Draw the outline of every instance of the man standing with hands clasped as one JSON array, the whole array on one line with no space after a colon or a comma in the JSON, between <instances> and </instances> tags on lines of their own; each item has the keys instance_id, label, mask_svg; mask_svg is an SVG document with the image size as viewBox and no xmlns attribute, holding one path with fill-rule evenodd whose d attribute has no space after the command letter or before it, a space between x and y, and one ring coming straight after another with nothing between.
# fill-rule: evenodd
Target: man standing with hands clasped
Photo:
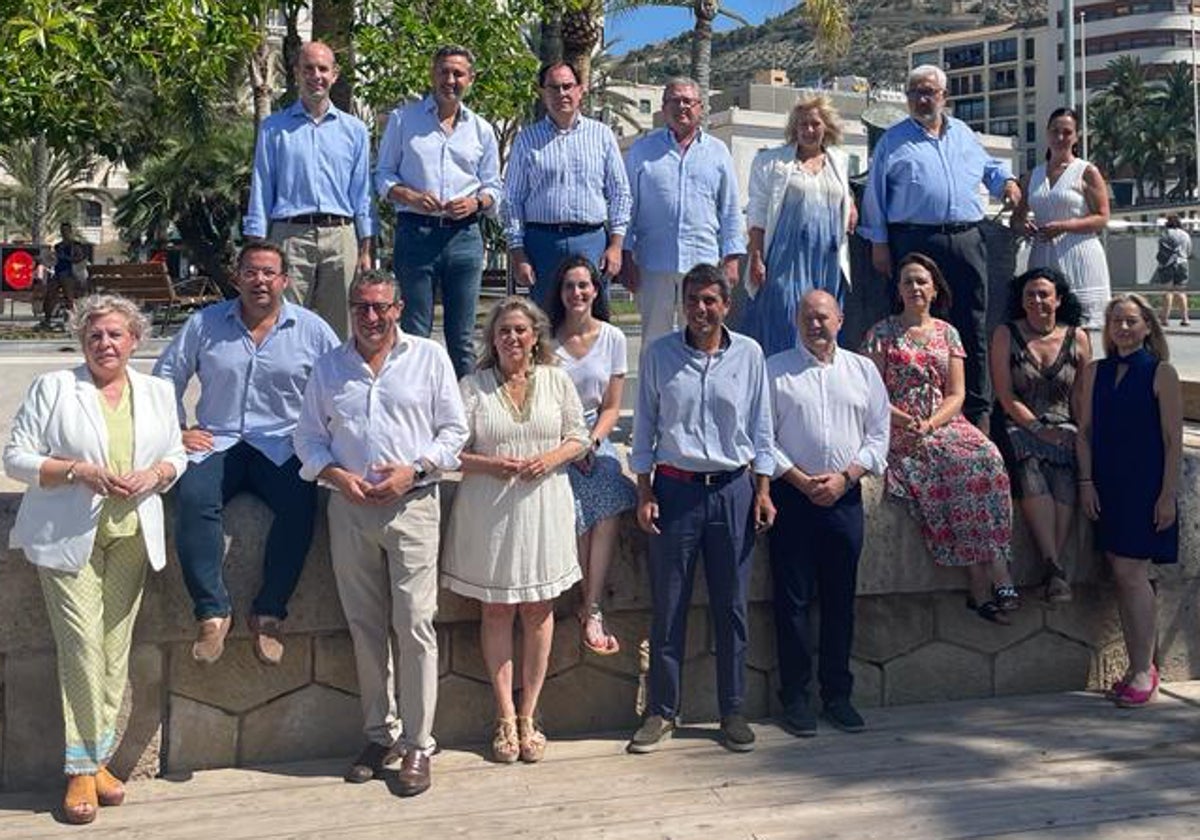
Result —
<instances>
[{"instance_id":1,"label":"man standing with hands clasped","mask_svg":"<svg viewBox=\"0 0 1200 840\"><path fill-rule=\"evenodd\" d=\"M859 481L865 473L883 474L889 445L890 407L886 388L874 364L867 358L838 347L836 339L844 318L834 297L818 289L803 296L797 318L800 346L771 356L767 362L775 440L775 480L770 491L779 511L775 526L768 534L773 581L775 616L784 728L798 736L816 735L816 719L809 704L813 646L808 607L819 603L819 678L824 717L836 727L849 732L861 731L866 725L851 703L853 680L849 665L853 632L857 566L863 543L863 509Z\"/></svg>"},{"instance_id":2,"label":"man standing with hands clasped","mask_svg":"<svg viewBox=\"0 0 1200 840\"><path fill-rule=\"evenodd\" d=\"M649 535L649 572L653 605L648 714L628 745L629 753L651 753L674 730L680 709L680 682L686 642L686 626L695 568L702 552L716 649L718 694L723 746L738 753L754 749L755 735L742 713L748 640L747 589L756 532L770 528L776 513L769 494L769 479L774 470L773 439L765 363L759 344L724 327L730 306L730 285L722 269L703 263L687 273L681 282L687 321L685 329L660 337L646 353L642 366L630 464L638 479L638 523Z\"/></svg>"}]
</instances>

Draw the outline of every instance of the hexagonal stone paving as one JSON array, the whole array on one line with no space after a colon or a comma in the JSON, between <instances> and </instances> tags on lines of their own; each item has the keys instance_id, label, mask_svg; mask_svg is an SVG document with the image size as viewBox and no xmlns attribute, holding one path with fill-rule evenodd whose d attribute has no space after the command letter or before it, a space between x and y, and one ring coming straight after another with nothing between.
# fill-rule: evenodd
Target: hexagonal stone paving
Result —
<instances>
[{"instance_id":1,"label":"hexagonal stone paving","mask_svg":"<svg viewBox=\"0 0 1200 840\"><path fill-rule=\"evenodd\" d=\"M861 596L856 599L853 655L861 659L874 662L884 662L916 648L932 639L934 633L932 602L928 597L918 595L902 596Z\"/></svg>"},{"instance_id":2,"label":"hexagonal stone paving","mask_svg":"<svg viewBox=\"0 0 1200 840\"><path fill-rule=\"evenodd\" d=\"M237 755L238 718L218 708L178 695L171 695L169 699L169 720L168 737L170 748L168 753L166 771L171 773L235 766Z\"/></svg>"},{"instance_id":3,"label":"hexagonal stone paving","mask_svg":"<svg viewBox=\"0 0 1200 840\"><path fill-rule=\"evenodd\" d=\"M1041 605L1027 597L1019 610L1007 614L1012 624L1005 626L984 620L973 611L965 607L965 594L947 593L934 596L936 634L938 639L968 647L986 653L993 653L1008 647L1040 630L1044 624Z\"/></svg>"}]
</instances>

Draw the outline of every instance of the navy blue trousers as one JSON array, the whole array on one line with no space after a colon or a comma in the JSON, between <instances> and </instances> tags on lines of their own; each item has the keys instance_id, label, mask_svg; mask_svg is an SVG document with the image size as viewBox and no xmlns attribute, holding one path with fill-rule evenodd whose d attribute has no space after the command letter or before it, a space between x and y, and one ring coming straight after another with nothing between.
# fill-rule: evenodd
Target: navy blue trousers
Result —
<instances>
[{"instance_id":1,"label":"navy blue trousers","mask_svg":"<svg viewBox=\"0 0 1200 840\"><path fill-rule=\"evenodd\" d=\"M717 488L656 475L653 486L659 507L659 534L651 537L649 544L650 579L653 607L651 638L649 713L672 719L679 714L681 670L686 644L686 628L696 564L702 553L716 647L718 700L721 717L740 712L745 692L745 664L748 641L747 590L755 534L752 519L753 488L749 472Z\"/></svg>"},{"instance_id":2,"label":"navy blue trousers","mask_svg":"<svg viewBox=\"0 0 1200 840\"><path fill-rule=\"evenodd\" d=\"M863 542L863 511L860 489L856 486L829 508L816 505L784 479L773 482L771 492L777 511L776 522L768 534L773 583L775 620L781 688L779 696L786 709L807 698L812 675L813 641L808 607L815 603L819 608L819 670L820 696L825 703L850 698L854 682L849 666L853 634L857 568Z\"/></svg>"}]
</instances>

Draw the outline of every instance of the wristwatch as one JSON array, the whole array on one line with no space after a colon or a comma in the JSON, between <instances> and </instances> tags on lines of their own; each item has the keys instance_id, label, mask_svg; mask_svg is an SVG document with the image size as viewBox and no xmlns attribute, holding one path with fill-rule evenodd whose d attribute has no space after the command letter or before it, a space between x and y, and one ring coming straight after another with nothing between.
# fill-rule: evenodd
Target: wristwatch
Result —
<instances>
[{"instance_id":1,"label":"wristwatch","mask_svg":"<svg viewBox=\"0 0 1200 840\"><path fill-rule=\"evenodd\" d=\"M430 471L426 467L424 463L418 463L414 473L414 483L422 481L428 477Z\"/></svg>"},{"instance_id":2,"label":"wristwatch","mask_svg":"<svg viewBox=\"0 0 1200 840\"><path fill-rule=\"evenodd\" d=\"M65 482L68 484L74 484L76 480L76 468L78 463L77 461L70 464L65 474Z\"/></svg>"},{"instance_id":3,"label":"wristwatch","mask_svg":"<svg viewBox=\"0 0 1200 840\"><path fill-rule=\"evenodd\" d=\"M847 488L848 489L852 488L857 485L858 479L852 477L847 468L840 473L844 480Z\"/></svg>"}]
</instances>

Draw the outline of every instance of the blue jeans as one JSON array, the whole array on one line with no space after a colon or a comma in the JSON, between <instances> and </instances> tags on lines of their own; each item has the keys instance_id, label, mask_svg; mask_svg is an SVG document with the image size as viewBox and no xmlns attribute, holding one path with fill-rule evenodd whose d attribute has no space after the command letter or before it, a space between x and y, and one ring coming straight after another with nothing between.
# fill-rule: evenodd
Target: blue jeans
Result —
<instances>
[{"instance_id":1,"label":"blue jeans","mask_svg":"<svg viewBox=\"0 0 1200 840\"><path fill-rule=\"evenodd\" d=\"M476 358L474 343L475 316L480 290L484 255L482 234L478 223L454 227L438 227L437 220L401 212L397 217L394 245L394 269L405 303L400 326L405 333L429 338L432 328L436 289L440 289L443 308L446 346L458 378L474 371Z\"/></svg>"},{"instance_id":2,"label":"blue jeans","mask_svg":"<svg viewBox=\"0 0 1200 840\"><path fill-rule=\"evenodd\" d=\"M222 574L225 551L222 515L225 504L241 491L250 492L264 502L274 515L266 540L262 584L252 606L254 615L287 618L286 605L298 582L312 538L317 495L315 483L302 480L299 475L300 462L294 455L280 467L243 440L224 452L214 453L201 462L190 464L177 483L175 536L177 552L186 584L194 604L194 614L197 620L230 615L233 607Z\"/></svg>"},{"instance_id":3,"label":"blue jeans","mask_svg":"<svg viewBox=\"0 0 1200 840\"><path fill-rule=\"evenodd\" d=\"M524 233L524 250L534 270L535 280L529 296L541 308L546 309L546 299L551 291L558 268L567 257L577 255L587 257L595 267L603 255L608 239L605 228L573 234L544 229L532 228L527 226ZM607 278L602 278L602 294L607 295Z\"/></svg>"},{"instance_id":4,"label":"blue jeans","mask_svg":"<svg viewBox=\"0 0 1200 840\"><path fill-rule=\"evenodd\" d=\"M747 592L755 534L752 521L753 486L748 472L720 487L708 487L656 474L653 487L659 506L659 533L649 540L649 570L653 608L651 636L649 713L672 719L679 715L681 670L686 650L686 629L695 569L702 552L716 649L718 700L721 717L740 712L745 694L745 664L748 641Z\"/></svg>"}]
</instances>

